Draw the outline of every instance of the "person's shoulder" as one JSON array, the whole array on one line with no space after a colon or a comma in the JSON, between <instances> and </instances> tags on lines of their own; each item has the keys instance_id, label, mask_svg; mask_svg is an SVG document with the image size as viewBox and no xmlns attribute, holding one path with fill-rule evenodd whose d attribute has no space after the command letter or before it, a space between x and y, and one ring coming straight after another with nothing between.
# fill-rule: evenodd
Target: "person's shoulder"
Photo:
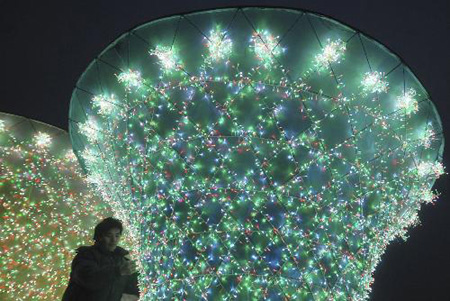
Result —
<instances>
[{"instance_id":1,"label":"person's shoulder","mask_svg":"<svg viewBox=\"0 0 450 301\"><path fill-rule=\"evenodd\" d=\"M126 256L124 255L130 254L128 253L130 252L125 249L119 246L118 245L114 251L114 253L115 253L121 256Z\"/></svg>"},{"instance_id":2,"label":"person's shoulder","mask_svg":"<svg viewBox=\"0 0 450 301\"><path fill-rule=\"evenodd\" d=\"M76 251L77 253L81 253L93 251L94 246L81 246L77 248Z\"/></svg>"},{"instance_id":3,"label":"person's shoulder","mask_svg":"<svg viewBox=\"0 0 450 301\"><path fill-rule=\"evenodd\" d=\"M96 251L95 246L81 246L76 249L77 257L84 257L93 255Z\"/></svg>"}]
</instances>

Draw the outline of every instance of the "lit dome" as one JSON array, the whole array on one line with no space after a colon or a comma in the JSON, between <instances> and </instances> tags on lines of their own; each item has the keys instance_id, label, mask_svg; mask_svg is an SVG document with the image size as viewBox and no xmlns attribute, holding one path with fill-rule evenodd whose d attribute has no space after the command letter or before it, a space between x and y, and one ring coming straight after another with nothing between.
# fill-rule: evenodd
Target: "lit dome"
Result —
<instances>
[{"instance_id":1,"label":"lit dome","mask_svg":"<svg viewBox=\"0 0 450 301\"><path fill-rule=\"evenodd\" d=\"M376 41L355 30L323 16L298 10L267 8L232 8L178 15L150 22L125 33L104 50L89 66L80 78L72 96L70 114L70 132L74 150L89 178L117 212L126 219L139 243L139 261L142 266L140 284L145 299L246 299L285 300L364 299L368 297L373 272L387 244L396 236L404 236L407 228L415 223L421 202L433 202L432 184L443 171L441 163L443 139L439 116L425 89L401 59Z\"/></svg>"}]
</instances>

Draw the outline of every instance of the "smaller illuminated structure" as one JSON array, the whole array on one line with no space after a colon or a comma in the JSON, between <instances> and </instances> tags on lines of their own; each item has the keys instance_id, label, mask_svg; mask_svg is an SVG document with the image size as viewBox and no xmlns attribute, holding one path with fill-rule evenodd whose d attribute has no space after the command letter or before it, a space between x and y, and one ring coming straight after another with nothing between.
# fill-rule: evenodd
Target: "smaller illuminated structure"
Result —
<instances>
[{"instance_id":1,"label":"smaller illuminated structure","mask_svg":"<svg viewBox=\"0 0 450 301\"><path fill-rule=\"evenodd\" d=\"M112 215L110 207L93 194L85 181L72 150L67 132L40 122L0 112L0 279L0 300L46 300L51 301L60 299L67 284L70 271L70 263L74 256L76 247L90 244L95 224L103 218Z\"/></svg>"}]
</instances>

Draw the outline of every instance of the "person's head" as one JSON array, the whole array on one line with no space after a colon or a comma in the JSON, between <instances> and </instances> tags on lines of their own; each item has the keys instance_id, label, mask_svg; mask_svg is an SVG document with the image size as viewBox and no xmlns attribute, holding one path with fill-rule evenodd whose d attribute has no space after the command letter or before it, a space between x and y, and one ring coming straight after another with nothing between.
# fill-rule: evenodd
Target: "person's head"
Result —
<instances>
[{"instance_id":1,"label":"person's head","mask_svg":"<svg viewBox=\"0 0 450 301\"><path fill-rule=\"evenodd\" d=\"M112 252L116 248L122 234L123 228L121 221L112 217L108 217L103 220L98 224L96 226L94 232L94 240L96 244L100 244L107 250Z\"/></svg>"}]
</instances>

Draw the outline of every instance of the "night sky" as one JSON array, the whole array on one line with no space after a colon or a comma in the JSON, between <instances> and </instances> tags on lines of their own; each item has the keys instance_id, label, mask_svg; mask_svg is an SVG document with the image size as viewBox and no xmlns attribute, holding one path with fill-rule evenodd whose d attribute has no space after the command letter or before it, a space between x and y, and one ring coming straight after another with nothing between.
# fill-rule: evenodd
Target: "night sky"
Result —
<instances>
[{"instance_id":1,"label":"night sky","mask_svg":"<svg viewBox=\"0 0 450 301\"><path fill-rule=\"evenodd\" d=\"M111 42L121 34L142 23L168 15L210 8L251 5L278 6L305 9L332 17L376 39L400 56L413 71L428 91L440 114L445 134L449 132L450 72L450 0L408 1L366 1L362 0L348 1L291 0L253 1L184 0L144 1L70 1L35 1L30 0L10 1L0 1L0 111L28 117L67 130L69 104L72 91L78 78L90 62ZM376 271L371 300L450 300L450 206L449 175L438 180L435 187L442 195L434 205L425 205L419 214L422 225L413 229L407 242L397 240L389 246ZM450 166L448 158L449 146L444 153L444 165Z\"/></svg>"}]
</instances>

